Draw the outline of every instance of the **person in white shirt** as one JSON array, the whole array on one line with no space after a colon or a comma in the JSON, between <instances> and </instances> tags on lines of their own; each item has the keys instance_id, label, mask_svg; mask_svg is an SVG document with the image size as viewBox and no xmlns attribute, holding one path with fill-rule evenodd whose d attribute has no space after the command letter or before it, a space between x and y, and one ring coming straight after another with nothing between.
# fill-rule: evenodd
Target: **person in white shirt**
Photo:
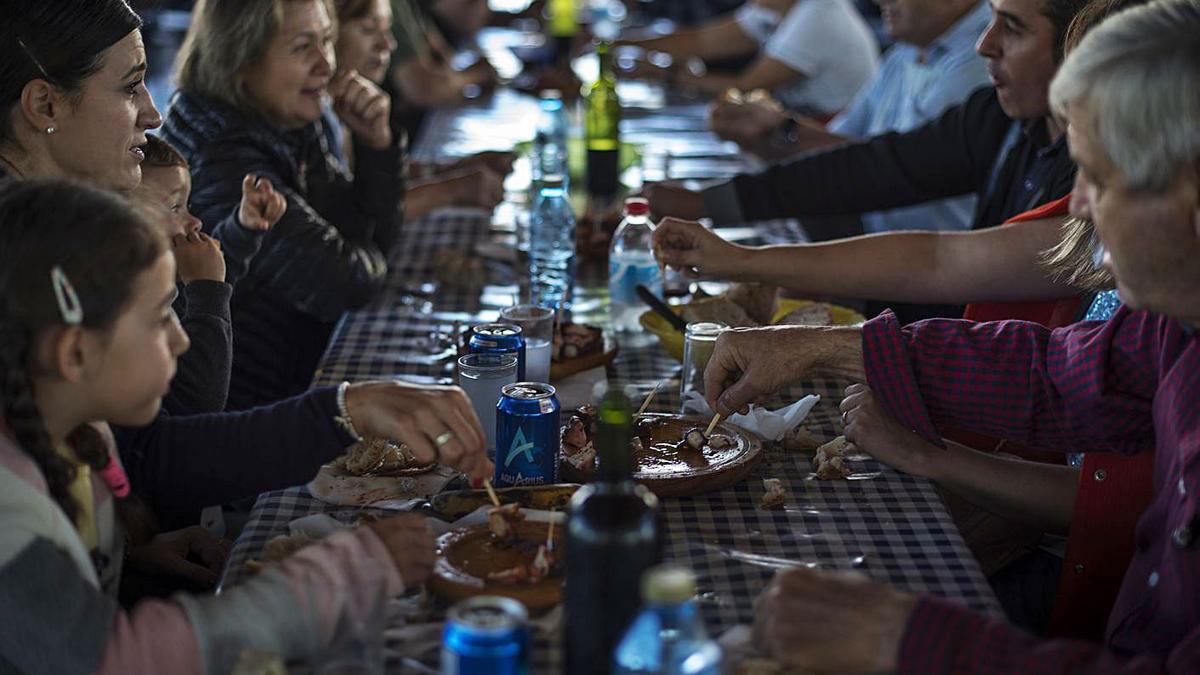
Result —
<instances>
[{"instance_id":1,"label":"person in white shirt","mask_svg":"<svg viewBox=\"0 0 1200 675\"><path fill-rule=\"evenodd\" d=\"M649 39L620 41L649 50L669 53L678 62L691 58L718 60L757 55L747 67L734 74L696 73L685 67L676 67L669 71L678 84L694 87L714 96L730 89L746 91L768 89L790 109L826 119L835 115L848 105L857 93L874 75L879 63L878 45L869 27L849 0L752 0L736 12L699 27ZM654 68L638 69L640 75L653 74Z\"/></svg>"}]
</instances>

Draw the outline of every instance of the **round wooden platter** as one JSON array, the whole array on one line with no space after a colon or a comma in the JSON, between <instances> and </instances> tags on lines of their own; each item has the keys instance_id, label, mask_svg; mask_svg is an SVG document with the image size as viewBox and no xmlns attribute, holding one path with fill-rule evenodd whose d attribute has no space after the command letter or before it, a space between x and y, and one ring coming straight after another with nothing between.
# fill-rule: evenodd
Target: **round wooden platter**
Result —
<instances>
[{"instance_id":1,"label":"round wooden platter","mask_svg":"<svg viewBox=\"0 0 1200 675\"><path fill-rule=\"evenodd\" d=\"M698 495L719 490L743 481L762 459L762 440L756 435L728 422L720 422L712 434L729 436L735 444L727 450L713 451L706 449L704 466L692 466L679 462L665 462L656 467L653 453L645 453L635 456L634 479L647 487L660 497L681 497ZM657 422L654 437L665 442L681 440L688 429L697 427L704 429L711 420L658 413L644 413L639 419L652 419ZM564 460L561 464L561 475L564 479L579 482L587 482L592 477L581 473Z\"/></svg>"},{"instance_id":2,"label":"round wooden platter","mask_svg":"<svg viewBox=\"0 0 1200 675\"><path fill-rule=\"evenodd\" d=\"M564 576L553 576L531 583L505 583L487 582L487 574L530 562L535 554L537 545L545 542L548 528L547 523L538 521L525 521L516 526L520 541L515 545L500 544L494 540L486 523L451 531L438 538L438 560L427 584L431 591L453 603L463 599L481 595L497 595L514 599L524 604L531 613L539 613L562 603ZM564 532L562 525L554 525L555 546L561 551Z\"/></svg>"}]
</instances>

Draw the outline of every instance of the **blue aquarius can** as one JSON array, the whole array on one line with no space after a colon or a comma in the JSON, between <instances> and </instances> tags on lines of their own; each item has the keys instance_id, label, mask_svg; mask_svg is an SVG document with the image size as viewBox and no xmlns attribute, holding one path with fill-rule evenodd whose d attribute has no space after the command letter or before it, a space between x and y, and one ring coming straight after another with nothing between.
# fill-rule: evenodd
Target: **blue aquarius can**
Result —
<instances>
[{"instance_id":1,"label":"blue aquarius can","mask_svg":"<svg viewBox=\"0 0 1200 675\"><path fill-rule=\"evenodd\" d=\"M449 610L444 630L440 673L444 675L527 675L529 671L529 644L530 638L525 607L515 600L494 596L478 596L458 603Z\"/></svg>"},{"instance_id":2,"label":"blue aquarius can","mask_svg":"<svg viewBox=\"0 0 1200 675\"><path fill-rule=\"evenodd\" d=\"M470 353L506 354L510 353L516 355L518 360L517 380L522 382L525 378L525 343L520 326L502 323L481 324L472 328L472 333L469 343Z\"/></svg>"},{"instance_id":3,"label":"blue aquarius can","mask_svg":"<svg viewBox=\"0 0 1200 675\"><path fill-rule=\"evenodd\" d=\"M557 483L560 451L559 415L560 407L554 387L546 383L519 382L502 387L502 397L497 405L496 430L495 485L502 486L539 485Z\"/></svg>"}]
</instances>

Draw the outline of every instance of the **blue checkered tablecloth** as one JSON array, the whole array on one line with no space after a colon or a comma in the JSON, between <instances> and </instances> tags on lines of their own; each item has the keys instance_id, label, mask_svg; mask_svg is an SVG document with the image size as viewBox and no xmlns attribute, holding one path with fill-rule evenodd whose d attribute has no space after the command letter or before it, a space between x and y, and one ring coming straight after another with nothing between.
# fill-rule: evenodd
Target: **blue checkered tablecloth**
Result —
<instances>
[{"instance_id":1,"label":"blue checkered tablecloth","mask_svg":"<svg viewBox=\"0 0 1200 675\"><path fill-rule=\"evenodd\" d=\"M833 569L854 569L907 590L950 598L982 612L999 612L998 603L931 482L896 472L868 459L852 460L853 481L818 481L811 477L808 454L788 453L768 443L762 462L746 481L702 496L663 500L667 558L693 568L699 577L701 611L712 635L752 620L752 602L778 569L802 565ZM479 242L511 240L512 222L498 212L447 210L407 225L391 260L392 273L385 290L367 307L343 317L321 362L314 384L397 377L416 382L451 383L454 377L454 348L450 335L458 328L493 319L521 293L519 265L487 260L487 283L481 288L452 288L434 283L434 254L448 248L475 256ZM223 585L235 584L246 577L244 561L256 556L271 537L285 533L291 520L313 513L326 513L349 523L362 512L316 501L303 486L261 495L231 555ZM608 380L643 396L660 381L668 380L650 410L675 413L679 405L679 366L650 335L622 342L617 358L607 367ZM816 380L797 383L776 402L781 405L809 393L823 397L807 422L815 435L830 440L842 431L837 407L845 382ZM574 304L574 319L588 323L607 324L603 270L583 265ZM441 149L469 136L443 111L430 120L431 135L413 154L435 158ZM728 235L746 241L781 243L803 240L803 232L794 221L774 221ZM427 637L421 645L408 644L389 631L389 670L403 671L399 654L436 666L438 653ZM535 641L533 672L559 672L561 652L557 638L540 633ZM763 478L782 478L791 498L783 511L759 510ZM433 599L417 598L420 609L408 622L429 622L432 629L442 620L445 607ZM468 115L475 125L488 111L473 108Z\"/></svg>"},{"instance_id":2,"label":"blue checkered tablecloth","mask_svg":"<svg viewBox=\"0 0 1200 675\"><path fill-rule=\"evenodd\" d=\"M713 634L752 620L752 600L778 569L799 565L855 570L908 590L955 599L979 611L997 612L997 601L930 481L895 472L870 460L852 461L857 481L817 481L810 476L809 455L785 452L768 444L764 460L750 478L735 486L702 496L663 500L668 559L688 565L698 573L703 616ZM394 274L386 290L367 309L346 315L337 329L317 375L316 384L390 377L429 382L449 382L453 376L453 349L443 336L455 322L466 324L493 318L519 289L500 269L497 283L471 292L430 287L432 253L445 247L467 250L490 234L487 214L451 211L409 225L392 259ZM258 553L270 537L286 532L289 521L320 511L349 522L359 511L331 506L314 499L303 486L261 495L231 556L226 585L244 578L244 562ZM647 393L658 381L668 379L651 410L673 413L678 405L678 364L650 339L623 346L609 370L609 379ZM840 432L839 400L844 382L816 380L796 384L790 396L817 393L823 398L811 414L809 425L817 435L830 440ZM783 478L792 499L783 511L763 511L756 506L763 492L761 478ZM584 320L602 321L602 290L582 283L579 295ZM541 639L535 661L536 672L555 672L560 653L554 640ZM441 607L431 605L428 620L438 620ZM425 653L424 660L434 664L437 655Z\"/></svg>"}]
</instances>

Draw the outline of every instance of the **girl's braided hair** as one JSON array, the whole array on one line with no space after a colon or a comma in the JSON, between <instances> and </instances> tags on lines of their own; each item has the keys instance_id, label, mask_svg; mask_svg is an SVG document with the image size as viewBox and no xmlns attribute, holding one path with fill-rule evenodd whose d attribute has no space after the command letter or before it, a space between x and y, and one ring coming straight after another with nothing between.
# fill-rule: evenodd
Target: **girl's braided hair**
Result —
<instances>
[{"instance_id":1,"label":"girl's braided hair","mask_svg":"<svg viewBox=\"0 0 1200 675\"><path fill-rule=\"evenodd\" d=\"M77 294L83 313L82 325L85 330L103 332L111 328L131 299L136 278L168 250L162 234L115 195L75 183L63 181L10 182L0 188L0 414L21 448L35 460L46 480L51 495L73 521L79 508L67 491L75 476L74 466L55 451L35 399L30 372L35 367L37 342L52 330L65 324L51 279L51 268L60 268ZM105 442L92 426L85 424L74 430L66 440L80 462L101 470L110 460Z\"/></svg>"}]
</instances>

